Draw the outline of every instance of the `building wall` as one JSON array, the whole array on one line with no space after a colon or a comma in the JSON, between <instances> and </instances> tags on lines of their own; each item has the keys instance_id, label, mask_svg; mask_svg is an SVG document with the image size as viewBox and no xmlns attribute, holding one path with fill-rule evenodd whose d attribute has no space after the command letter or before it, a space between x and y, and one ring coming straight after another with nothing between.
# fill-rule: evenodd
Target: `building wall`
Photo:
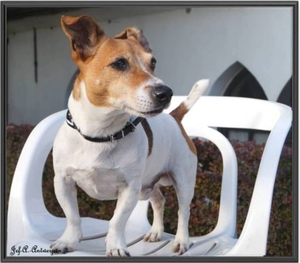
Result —
<instances>
[{"instance_id":1,"label":"building wall","mask_svg":"<svg viewBox=\"0 0 300 263\"><path fill-rule=\"evenodd\" d=\"M210 78L210 89L206 94L214 94L213 89L219 88L214 85L225 70L237 61L246 67L256 78L264 90L268 99L272 101L276 101L281 91L292 75L292 9L287 7L236 7L232 8L224 7L200 8L192 8L189 13L184 9L161 13L101 21L100 17L94 16L109 36L113 36L129 26L135 26L142 29L149 42L158 62L156 72L157 76L163 79L174 91L175 95L183 95L188 93L192 85L200 78ZM37 61L38 81L35 83L33 30L9 34L8 55L8 70L9 74L8 85L8 104L9 122L19 124L24 123L35 124L48 115L64 108L64 99L68 84L76 68L71 61L69 42L59 27L59 22L56 17L51 28L37 28ZM79 14L89 14L90 10L82 10Z\"/></svg>"}]
</instances>

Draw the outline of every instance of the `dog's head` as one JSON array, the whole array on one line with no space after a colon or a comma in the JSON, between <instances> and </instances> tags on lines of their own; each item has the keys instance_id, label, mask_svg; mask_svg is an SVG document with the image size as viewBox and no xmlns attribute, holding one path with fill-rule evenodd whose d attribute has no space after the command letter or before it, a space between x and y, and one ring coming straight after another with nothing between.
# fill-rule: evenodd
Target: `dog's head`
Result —
<instances>
[{"instance_id":1,"label":"dog's head","mask_svg":"<svg viewBox=\"0 0 300 263\"><path fill-rule=\"evenodd\" d=\"M74 98L79 100L81 96L80 91L79 82L84 82L88 99L93 105L100 107L114 107L135 115L145 117L153 116L161 112L169 105L172 95L172 90L164 84L162 80L154 76L154 72L156 64L156 60L153 55L148 42L143 33L135 28L128 28L113 38L106 36L103 30L91 17L87 16L72 17L68 16L62 16L61 21L61 25L64 32L71 42L72 56L74 63L80 68L80 73L77 79L78 87L74 87L73 94Z\"/></svg>"}]
</instances>

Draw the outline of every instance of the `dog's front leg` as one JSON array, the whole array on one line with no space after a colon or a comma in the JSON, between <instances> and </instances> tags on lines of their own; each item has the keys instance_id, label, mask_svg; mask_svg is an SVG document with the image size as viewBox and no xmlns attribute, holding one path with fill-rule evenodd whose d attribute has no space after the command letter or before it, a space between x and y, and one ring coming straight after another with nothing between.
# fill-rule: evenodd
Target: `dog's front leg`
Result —
<instances>
[{"instance_id":1,"label":"dog's front leg","mask_svg":"<svg viewBox=\"0 0 300 263\"><path fill-rule=\"evenodd\" d=\"M59 203L64 211L67 221L67 226L64 232L60 238L51 244L50 248L54 250L55 249L59 250L61 253L65 253L73 251L78 243L79 243L82 237L81 226L81 220L79 215L77 199L77 192L74 180L67 176L55 175L54 179L54 183L55 193Z\"/></svg>"},{"instance_id":2,"label":"dog's front leg","mask_svg":"<svg viewBox=\"0 0 300 263\"><path fill-rule=\"evenodd\" d=\"M125 240L125 227L128 219L136 205L138 200L139 192L139 186L135 185L129 185L123 189L119 189L119 192L117 204L114 214L109 224L109 229L108 234L106 238L106 252L107 256L130 256L129 252L128 252Z\"/></svg>"},{"instance_id":3,"label":"dog's front leg","mask_svg":"<svg viewBox=\"0 0 300 263\"><path fill-rule=\"evenodd\" d=\"M161 192L159 188L159 186L155 186L152 192L149 200L152 206L154 216L153 217L153 222L152 226L150 230L144 237L144 241L151 242L156 242L161 240L164 231L163 218L164 209L165 199Z\"/></svg>"}]
</instances>

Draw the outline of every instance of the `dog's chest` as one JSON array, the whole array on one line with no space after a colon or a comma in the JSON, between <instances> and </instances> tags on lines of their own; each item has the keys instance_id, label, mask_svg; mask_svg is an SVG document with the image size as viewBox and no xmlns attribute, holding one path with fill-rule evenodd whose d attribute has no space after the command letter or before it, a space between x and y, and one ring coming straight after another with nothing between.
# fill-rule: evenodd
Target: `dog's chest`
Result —
<instances>
[{"instance_id":1,"label":"dog's chest","mask_svg":"<svg viewBox=\"0 0 300 263\"><path fill-rule=\"evenodd\" d=\"M126 187L128 182L132 180L134 174L139 174L141 162L139 162L139 156L137 152L127 148L127 151L118 148L106 149L102 147L96 147L87 146L85 147L79 147L73 151L69 152L69 163L66 168L66 172L67 176L73 179L79 187L85 191L88 195L96 199L103 200L109 200L118 198L118 193L120 189Z\"/></svg>"},{"instance_id":2,"label":"dog's chest","mask_svg":"<svg viewBox=\"0 0 300 263\"><path fill-rule=\"evenodd\" d=\"M88 195L94 198L101 200L108 200L117 198L118 190L120 188L126 186L126 181L124 177L118 169L111 169L96 167L81 169L77 169L69 168L69 174L79 187L83 189Z\"/></svg>"}]
</instances>

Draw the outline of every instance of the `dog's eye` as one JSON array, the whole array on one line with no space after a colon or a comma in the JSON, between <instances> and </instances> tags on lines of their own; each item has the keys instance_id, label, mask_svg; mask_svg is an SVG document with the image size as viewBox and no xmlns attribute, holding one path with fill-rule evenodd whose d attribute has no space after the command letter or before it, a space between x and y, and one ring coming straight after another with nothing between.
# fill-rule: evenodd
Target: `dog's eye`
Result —
<instances>
[{"instance_id":1,"label":"dog's eye","mask_svg":"<svg viewBox=\"0 0 300 263\"><path fill-rule=\"evenodd\" d=\"M150 67L152 71L154 71L156 66L156 60L157 59L153 58L152 57Z\"/></svg>"},{"instance_id":2,"label":"dog's eye","mask_svg":"<svg viewBox=\"0 0 300 263\"><path fill-rule=\"evenodd\" d=\"M120 71L124 71L128 69L129 68L129 64L127 60L123 58L119 58L121 59L118 59L111 64L111 66L115 69L119 70Z\"/></svg>"}]
</instances>

